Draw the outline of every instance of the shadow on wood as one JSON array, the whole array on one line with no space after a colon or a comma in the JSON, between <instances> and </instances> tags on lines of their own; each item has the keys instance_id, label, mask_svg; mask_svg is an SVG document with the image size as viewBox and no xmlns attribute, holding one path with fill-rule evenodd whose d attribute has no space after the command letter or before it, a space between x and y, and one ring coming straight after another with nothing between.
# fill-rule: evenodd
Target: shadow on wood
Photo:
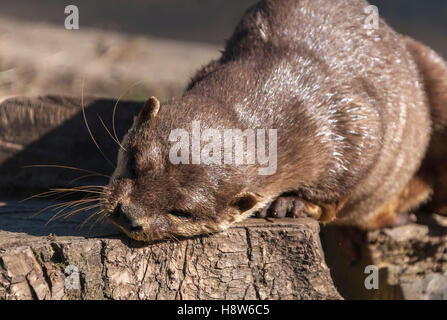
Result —
<instances>
[{"instance_id":1,"label":"shadow on wood","mask_svg":"<svg viewBox=\"0 0 447 320\"><path fill-rule=\"evenodd\" d=\"M2 178L0 182L0 190L2 195L25 195L55 187L91 184L105 185L108 179L89 176L73 184L69 182L86 174L85 173L67 169L45 168L25 168L31 165L65 165L99 172L106 175L110 175L114 168L101 154L90 137L81 112L81 99L56 96L47 96L36 98L15 98L7 100L0 104L0 174ZM91 129L93 135L107 158L115 163L119 147L108 134L98 118L101 117L112 133L112 115L116 100L87 98L84 101L86 118ZM115 121L117 136L120 141L130 126L142 103L120 101L117 108Z\"/></svg>"}]
</instances>

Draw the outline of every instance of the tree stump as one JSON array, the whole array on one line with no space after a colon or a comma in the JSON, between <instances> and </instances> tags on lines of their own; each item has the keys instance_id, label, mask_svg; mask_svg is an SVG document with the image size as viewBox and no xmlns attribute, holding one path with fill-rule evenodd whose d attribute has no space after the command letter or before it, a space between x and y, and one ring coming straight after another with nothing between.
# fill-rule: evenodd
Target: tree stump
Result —
<instances>
[{"instance_id":1,"label":"tree stump","mask_svg":"<svg viewBox=\"0 0 447 320\"><path fill-rule=\"evenodd\" d=\"M256 219L249 220L222 233L180 241L167 241L150 244L133 241L121 235L111 226L77 229L81 216L65 221L56 220L45 226L45 221L52 216L48 210L36 216L32 214L49 203L41 201L32 201L24 204L14 201L6 201L0 208L0 299L341 299L334 286L325 262L318 234L319 228L317 223L309 219L284 219L273 222Z\"/></svg>"}]
</instances>

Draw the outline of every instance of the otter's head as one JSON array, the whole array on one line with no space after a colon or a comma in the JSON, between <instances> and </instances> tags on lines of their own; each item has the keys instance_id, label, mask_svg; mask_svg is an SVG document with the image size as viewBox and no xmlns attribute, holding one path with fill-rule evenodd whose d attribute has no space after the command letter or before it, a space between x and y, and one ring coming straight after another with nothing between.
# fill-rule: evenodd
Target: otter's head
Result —
<instances>
[{"instance_id":1,"label":"otter's head","mask_svg":"<svg viewBox=\"0 0 447 320\"><path fill-rule=\"evenodd\" d=\"M172 164L169 158L170 146L168 139L172 124L171 119L163 119L159 114L160 105L157 99L152 97L145 104L135 119L132 127L123 139L118 156L117 168L103 194L101 201L102 208L109 219L118 226L130 237L137 240L149 241L192 236L220 231L226 228L232 223L243 219L256 209L260 199L255 193L247 191L246 182L239 169L233 166L217 166L189 164Z\"/></svg>"}]
</instances>

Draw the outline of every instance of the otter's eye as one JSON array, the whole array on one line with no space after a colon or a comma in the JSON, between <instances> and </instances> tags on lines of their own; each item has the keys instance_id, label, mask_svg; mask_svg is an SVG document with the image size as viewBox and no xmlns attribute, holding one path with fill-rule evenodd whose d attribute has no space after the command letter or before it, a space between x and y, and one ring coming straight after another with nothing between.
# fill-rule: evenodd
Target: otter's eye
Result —
<instances>
[{"instance_id":1,"label":"otter's eye","mask_svg":"<svg viewBox=\"0 0 447 320\"><path fill-rule=\"evenodd\" d=\"M182 210L171 210L167 212L175 217L182 218L191 218L192 216L189 212Z\"/></svg>"}]
</instances>

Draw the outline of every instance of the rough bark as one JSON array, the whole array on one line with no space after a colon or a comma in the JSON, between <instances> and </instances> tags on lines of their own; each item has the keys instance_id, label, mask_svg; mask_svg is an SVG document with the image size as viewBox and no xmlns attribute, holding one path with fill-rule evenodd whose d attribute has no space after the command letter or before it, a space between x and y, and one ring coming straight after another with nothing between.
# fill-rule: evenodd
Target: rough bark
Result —
<instances>
[{"instance_id":1,"label":"rough bark","mask_svg":"<svg viewBox=\"0 0 447 320\"><path fill-rule=\"evenodd\" d=\"M55 220L46 227L44 223L51 213L45 212L35 217L30 216L46 203L36 201L26 204L9 201L0 207L0 299L340 299L339 295L334 286L324 259L318 234L319 230L318 224L311 220L283 220L272 223L264 220L250 220L223 233L181 241L169 241L152 244L137 243L119 235L116 230L108 226L77 230L76 226L81 216L67 222ZM79 272L79 289L75 288L77 273L70 273L70 269Z\"/></svg>"}]
</instances>

